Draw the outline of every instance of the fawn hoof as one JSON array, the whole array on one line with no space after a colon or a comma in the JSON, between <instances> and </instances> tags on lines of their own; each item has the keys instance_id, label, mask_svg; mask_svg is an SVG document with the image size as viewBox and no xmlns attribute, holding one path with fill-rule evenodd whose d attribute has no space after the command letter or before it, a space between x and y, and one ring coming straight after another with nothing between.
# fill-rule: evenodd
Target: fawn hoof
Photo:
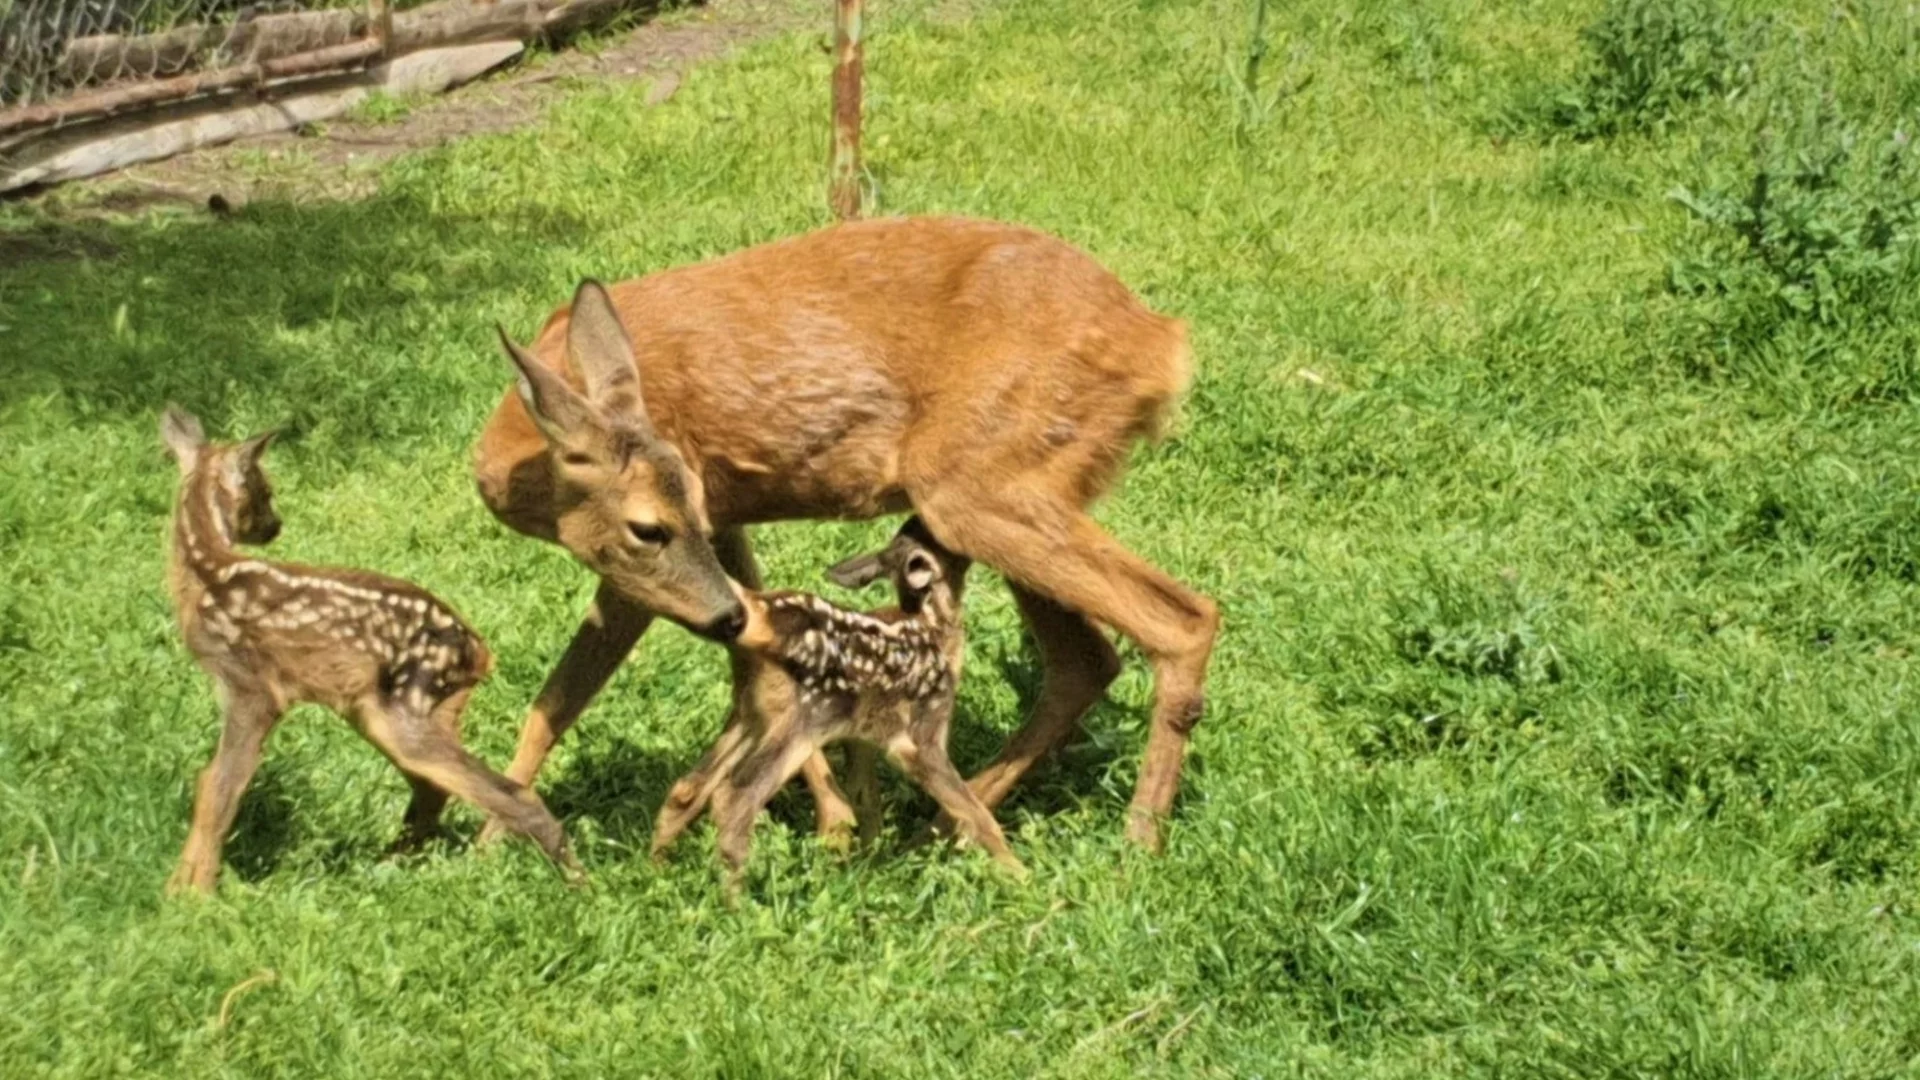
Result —
<instances>
[{"instance_id":1,"label":"fawn hoof","mask_svg":"<svg viewBox=\"0 0 1920 1080\"><path fill-rule=\"evenodd\" d=\"M489 817L483 825L474 842L476 847L484 848L494 846L507 836L510 830L496 818Z\"/></svg>"},{"instance_id":2,"label":"fawn hoof","mask_svg":"<svg viewBox=\"0 0 1920 1080\"><path fill-rule=\"evenodd\" d=\"M823 806L818 811L816 834L819 840L831 850L841 853L850 852L857 827L857 817L850 808L843 806Z\"/></svg>"}]
</instances>

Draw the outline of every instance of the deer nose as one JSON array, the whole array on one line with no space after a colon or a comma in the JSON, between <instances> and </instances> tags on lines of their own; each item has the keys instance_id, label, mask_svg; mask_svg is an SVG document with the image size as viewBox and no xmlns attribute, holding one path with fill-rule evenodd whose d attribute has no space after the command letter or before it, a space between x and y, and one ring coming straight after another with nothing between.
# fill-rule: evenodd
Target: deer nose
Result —
<instances>
[{"instance_id":1,"label":"deer nose","mask_svg":"<svg viewBox=\"0 0 1920 1080\"><path fill-rule=\"evenodd\" d=\"M726 613L708 624L702 631L703 635L722 643L729 643L737 639L746 628L747 616L744 608L737 605Z\"/></svg>"}]
</instances>

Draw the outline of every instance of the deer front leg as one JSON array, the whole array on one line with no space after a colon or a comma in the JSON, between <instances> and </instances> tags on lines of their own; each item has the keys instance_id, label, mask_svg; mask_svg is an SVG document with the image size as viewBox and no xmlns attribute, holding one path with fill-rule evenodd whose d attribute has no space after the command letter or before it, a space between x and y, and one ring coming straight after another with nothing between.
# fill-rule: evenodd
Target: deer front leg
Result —
<instances>
[{"instance_id":1,"label":"deer front leg","mask_svg":"<svg viewBox=\"0 0 1920 1080\"><path fill-rule=\"evenodd\" d=\"M802 767L802 774L816 805L816 834L831 848L844 851L850 844L856 821L855 811L834 780L831 767L824 754L816 749ZM744 526L718 530L713 541L716 555L727 574L746 588L760 590L764 585ZM743 686L741 662L736 658L732 668L736 693ZM735 712L727 721L730 725L739 721L739 705L736 701Z\"/></svg>"},{"instance_id":2,"label":"deer front leg","mask_svg":"<svg viewBox=\"0 0 1920 1080\"><path fill-rule=\"evenodd\" d=\"M652 616L603 583L598 589L586 617L527 714L507 777L530 788L554 745L584 711L629 654L652 620ZM501 838L505 826L489 819L477 841L484 846Z\"/></svg>"},{"instance_id":3,"label":"deer front leg","mask_svg":"<svg viewBox=\"0 0 1920 1080\"><path fill-rule=\"evenodd\" d=\"M279 703L263 690L225 688L225 715L223 728L213 759L198 778L192 825L178 863L166 885L168 895L190 890L205 894L213 892L218 878L224 841L235 819L240 799L258 767L265 740L281 714Z\"/></svg>"},{"instance_id":4,"label":"deer front leg","mask_svg":"<svg viewBox=\"0 0 1920 1080\"><path fill-rule=\"evenodd\" d=\"M656 827L651 846L651 856L657 861L663 859L665 851L708 805L716 788L736 765L746 743L747 726L739 721L737 717L729 723L721 735L691 771L680 779L670 790L656 819Z\"/></svg>"}]
</instances>

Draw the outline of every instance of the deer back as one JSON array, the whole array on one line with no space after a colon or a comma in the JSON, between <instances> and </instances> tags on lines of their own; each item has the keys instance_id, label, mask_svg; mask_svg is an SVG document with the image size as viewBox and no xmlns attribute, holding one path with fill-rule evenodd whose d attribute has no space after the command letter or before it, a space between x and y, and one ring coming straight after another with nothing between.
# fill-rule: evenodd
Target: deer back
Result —
<instances>
[{"instance_id":1,"label":"deer back","mask_svg":"<svg viewBox=\"0 0 1920 1080\"><path fill-rule=\"evenodd\" d=\"M611 286L608 293L632 344L651 425L686 458L713 527L789 518L865 518L905 508L915 480L936 476L941 445L990 443L1027 457L1068 451L1085 465L1062 474L1063 495L1085 502L1100 494L1135 439L1154 434L1190 376L1184 324L1148 311L1109 271L1063 241L1022 227L960 218L906 218L850 223ZM508 393L475 446L475 470L484 500L505 523L527 534L553 540L555 464L520 395ZM571 312L551 316L531 352L578 389L585 380L567 358Z\"/></svg>"}]
</instances>

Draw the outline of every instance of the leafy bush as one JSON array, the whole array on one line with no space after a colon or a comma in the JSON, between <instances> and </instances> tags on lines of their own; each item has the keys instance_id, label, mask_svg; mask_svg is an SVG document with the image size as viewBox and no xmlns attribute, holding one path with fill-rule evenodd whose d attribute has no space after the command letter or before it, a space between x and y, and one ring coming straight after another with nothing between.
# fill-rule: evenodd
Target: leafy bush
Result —
<instances>
[{"instance_id":1,"label":"leafy bush","mask_svg":"<svg viewBox=\"0 0 1920 1080\"><path fill-rule=\"evenodd\" d=\"M1746 182L1694 192L1683 187L1672 194L1705 229L1699 248L1674 259L1669 280L1678 292L1727 294L1753 301L1777 314L1831 323L1843 318L1887 314L1920 277L1915 240L1920 237L1920 175L1916 175L1909 132L1902 130L1869 134L1837 115L1830 101L1822 101L1784 126L1769 124L1757 137Z\"/></svg>"},{"instance_id":2,"label":"leafy bush","mask_svg":"<svg viewBox=\"0 0 1920 1080\"><path fill-rule=\"evenodd\" d=\"M1588 57L1577 79L1523 105L1519 112L1521 126L1542 127L1584 139L1607 137L1623 132L1660 128L1678 118L1688 104L1738 87L1749 75L1751 50L1735 31L1732 19L1716 0L1612 0L1599 18L1581 32Z\"/></svg>"}]
</instances>

